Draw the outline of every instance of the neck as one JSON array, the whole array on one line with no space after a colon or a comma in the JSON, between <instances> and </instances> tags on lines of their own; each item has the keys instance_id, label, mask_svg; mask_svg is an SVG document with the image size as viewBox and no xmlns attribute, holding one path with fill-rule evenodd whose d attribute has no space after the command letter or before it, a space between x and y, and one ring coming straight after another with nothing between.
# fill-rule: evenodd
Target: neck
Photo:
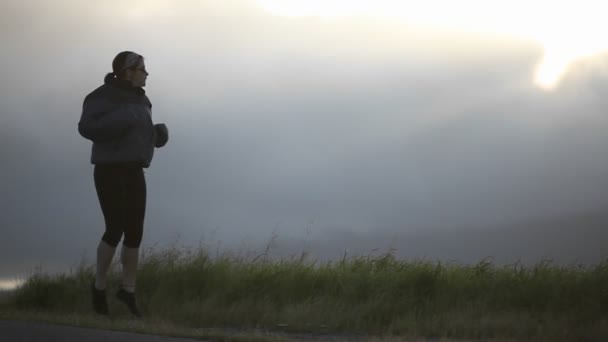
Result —
<instances>
[{"instance_id":1,"label":"neck","mask_svg":"<svg viewBox=\"0 0 608 342\"><path fill-rule=\"evenodd\" d=\"M105 83L110 84L116 87L134 92L139 95L142 95L146 93L142 87L134 86L131 80L125 79L109 78L111 79L107 79Z\"/></svg>"}]
</instances>

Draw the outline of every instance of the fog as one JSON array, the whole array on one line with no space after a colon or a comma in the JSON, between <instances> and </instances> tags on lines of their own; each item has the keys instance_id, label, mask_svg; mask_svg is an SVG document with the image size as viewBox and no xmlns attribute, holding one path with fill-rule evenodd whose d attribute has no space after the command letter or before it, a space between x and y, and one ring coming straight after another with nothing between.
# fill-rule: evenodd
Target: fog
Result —
<instances>
[{"instance_id":1,"label":"fog","mask_svg":"<svg viewBox=\"0 0 608 342\"><path fill-rule=\"evenodd\" d=\"M4 1L0 6L0 25L2 77L0 81L0 231L0 279L26 274L39 265L51 271L63 270L82 261L91 262L104 226L93 183L89 142L77 134L83 97L101 84L115 54L126 49L145 55L149 75L146 91L153 104L153 121L166 123L171 134L168 145L158 150L147 173L148 201L143 247L204 245L227 250L262 250L274 239L272 253L278 257L310 252L311 258L327 260L348 254L368 254L391 250L401 257L475 262L487 257L499 262L554 260L561 263L596 263L607 255L608 179L606 94L608 77L607 55L592 56L576 62L555 90L547 92L533 86L531 74L544 53L536 42L502 35L441 30L410 25L396 20L289 18L269 14L247 1L184 1L166 2L124 1L89 2L61 1Z\"/></svg>"}]
</instances>

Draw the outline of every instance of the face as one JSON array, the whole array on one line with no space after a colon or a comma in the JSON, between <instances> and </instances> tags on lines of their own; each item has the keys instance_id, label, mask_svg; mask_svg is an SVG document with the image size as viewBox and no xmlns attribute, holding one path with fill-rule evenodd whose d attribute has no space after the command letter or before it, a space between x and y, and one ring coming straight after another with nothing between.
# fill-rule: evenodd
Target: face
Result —
<instances>
[{"instance_id":1,"label":"face","mask_svg":"<svg viewBox=\"0 0 608 342\"><path fill-rule=\"evenodd\" d=\"M146 69L145 65L146 64L142 61L138 66L132 69L127 70L126 79L130 80L134 87L144 87L146 84L146 80L148 75L149 75Z\"/></svg>"}]
</instances>

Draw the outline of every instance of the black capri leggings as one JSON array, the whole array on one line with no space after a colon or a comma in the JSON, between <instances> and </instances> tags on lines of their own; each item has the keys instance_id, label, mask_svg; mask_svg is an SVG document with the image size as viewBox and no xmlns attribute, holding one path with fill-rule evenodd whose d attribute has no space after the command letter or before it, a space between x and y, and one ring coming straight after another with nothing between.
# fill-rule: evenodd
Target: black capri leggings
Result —
<instances>
[{"instance_id":1,"label":"black capri leggings","mask_svg":"<svg viewBox=\"0 0 608 342\"><path fill-rule=\"evenodd\" d=\"M122 164L96 165L94 171L95 186L105 221L106 228L102 240L114 247L118 245L124 232L124 240L123 245L133 248L139 248L142 239L146 202L146 186L143 168L136 164L125 163Z\"/></svg>"}]
</instances>

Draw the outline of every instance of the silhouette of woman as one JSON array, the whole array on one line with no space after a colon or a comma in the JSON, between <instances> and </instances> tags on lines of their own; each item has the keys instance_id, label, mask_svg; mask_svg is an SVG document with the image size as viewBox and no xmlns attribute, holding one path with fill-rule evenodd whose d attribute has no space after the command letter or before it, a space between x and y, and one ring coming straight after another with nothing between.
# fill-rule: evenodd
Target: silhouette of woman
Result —
<instances>
[{"instance_id":1,"label":"silhouette of woman","mask_svg":"<svg viewBox=\"0 0 608 342\"><path fill-rule=\"evenodd\" d=\"M105 222L105 230L97 249L96 277L91 289L93 306L96 312L103 315L109 314L106 296L106 275L117 247L124 234L124 239L120 256L122 267L122 283L115 296L136 316L141 317L135 298L135 285L140 243L142 239L146 202L146 184L143 169L149 167L154 153L154 148L164 146L168 140L168 130L164 124L153 124L151 116L151 103L144 91L148 74L142 56L129 50L117 54L112 63L113 72L106 75L103 84L85 97L81 116L78 126L79 133L85 138L92 141L91 163L95 165L94 170L94 183Z\"/></svg>"}]
</instances>

